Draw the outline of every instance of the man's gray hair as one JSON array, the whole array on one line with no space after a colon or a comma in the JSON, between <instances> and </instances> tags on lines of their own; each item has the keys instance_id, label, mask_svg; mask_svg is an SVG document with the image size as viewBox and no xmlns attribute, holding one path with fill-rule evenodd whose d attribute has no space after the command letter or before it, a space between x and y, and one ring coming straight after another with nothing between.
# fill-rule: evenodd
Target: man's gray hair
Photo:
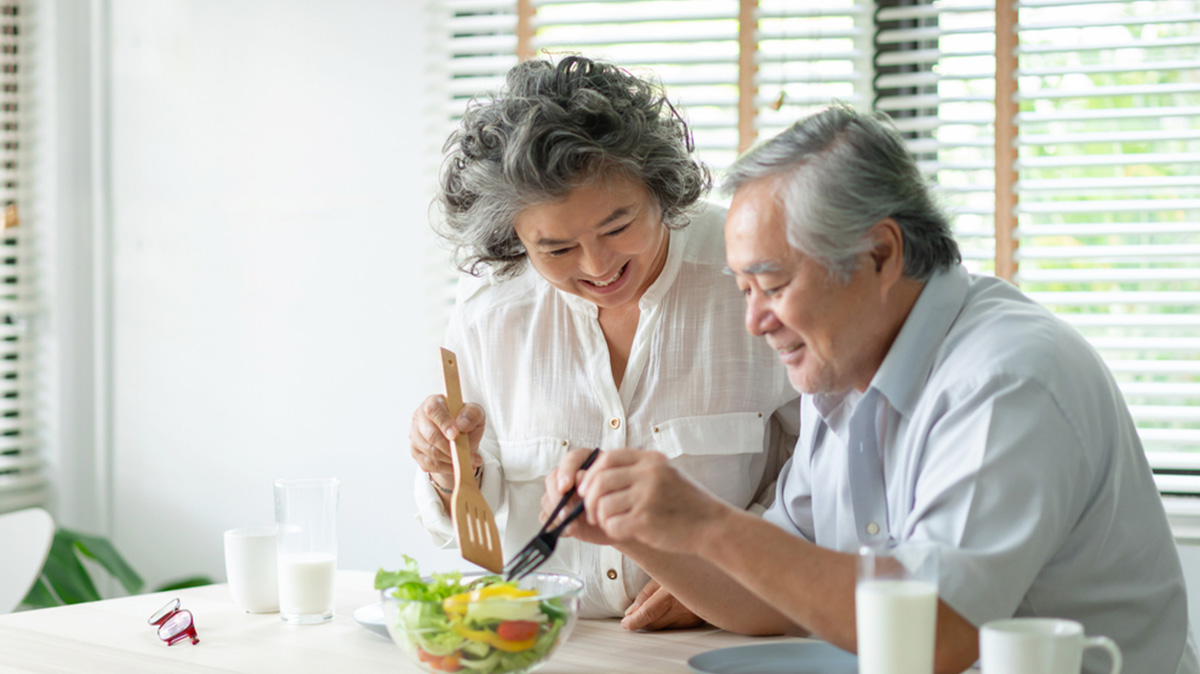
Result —
<instances>
[{"instance_id":1,"label":"man's gray hair","mask_svg":"<svg viewBox=\"0 0 1200 674\"><path fill-rule=\"evenodd\" d=\"M672 229L687 226L689 209L711 188L709 169L693 158L694 144L685 120L666 98L662 88L613 65L571 55L554 64L545 60L526 61L508 71L505 88L469 105L458 129L447 139L438 200L445 221L438 232L454 246L459 269L475 275L489 270L496 277L511 276L522 270L527 254L515 231L515 216L528 207L564 198L574 188L593 180L620 175L644 185L660 209L664 224Z\"/></svg>"},{"instance_id":2,"label":"man's gray hair","mask_svg":"<svg viewBox=\"0 0 1200 674\"><path fill-rule=\"evenodd\" d=\"M797 122L788 129L746 152L728 171L721 187L729 195L745 184L778 176L789 244L820 263L834 275L846 280L857 267L857 257L871 248L868 232L876 224L889 216L899 224L904 240L904 276L922 282L934 273L962 262L946 213L942 210L903 140L883 114L863 114L839 104Z\"/></svg>"}]
</instances>

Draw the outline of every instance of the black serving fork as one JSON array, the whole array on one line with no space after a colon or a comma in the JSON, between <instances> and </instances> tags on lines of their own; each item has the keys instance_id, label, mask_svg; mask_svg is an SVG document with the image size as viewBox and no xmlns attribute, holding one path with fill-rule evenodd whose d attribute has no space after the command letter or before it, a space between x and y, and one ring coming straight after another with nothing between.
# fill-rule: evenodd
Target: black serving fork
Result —
<instances>
[{"instance_id":1,"label":"black serving fork","mask_svg":"<svg viewBox=\"0 0 1200 674\"><path fill-rule=\"evenodd\" d=\"M581 500L556 526L555 520L559 513L576 494L576 488L572 487L561 499L536 536L514 557L504 566L504 573L507 580L521 579L533 572L549 559L555 549L560 534L567 526L584 512L584 504ZM582 471L588 469L599 456L600 448L595 448L589 455L581 466Z\"/></svg>"}]
</instances>

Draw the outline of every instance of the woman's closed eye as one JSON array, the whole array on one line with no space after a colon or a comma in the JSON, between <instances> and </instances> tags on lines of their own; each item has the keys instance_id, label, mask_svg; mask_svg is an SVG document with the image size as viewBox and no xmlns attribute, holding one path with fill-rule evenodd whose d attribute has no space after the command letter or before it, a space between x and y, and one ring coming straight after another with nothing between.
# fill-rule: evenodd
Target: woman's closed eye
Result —
<instances>
[{"instance_id":1,"label":"woman's closed eye","mask_svg":"<svg viewBox=\"0 0 1200 674\"><path fill-rule=\"evenodd\" d=\"M605 233L605 236L615 236L628 231L632 224L633 223L628 223L618 228Z\"/></svg>"}]
</instances>

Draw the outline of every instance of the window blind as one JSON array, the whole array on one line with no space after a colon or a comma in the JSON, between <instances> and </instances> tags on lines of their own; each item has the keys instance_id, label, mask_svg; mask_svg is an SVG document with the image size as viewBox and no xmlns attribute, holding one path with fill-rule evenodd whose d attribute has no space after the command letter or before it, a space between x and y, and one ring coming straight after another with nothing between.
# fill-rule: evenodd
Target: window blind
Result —
<instances>
[{"instance_id":1,"label":"window blind","mask_svg":"<svg viewBox=\"0 0 1200 674\"><path fill-rule=\"evenodd\" d=\"M873 3L853 0L818 0L800 3L788 0L760 0L758 12L759 27L757 60L758 68L757 128L759 139L770 138L800 119L838 100L861 110L872 106L873 52Z\"/></svg>"},{"instance_id":2,"label":"window blind","mask_svg":"<svg viewBox=\"0 0 1200 674\"><path fill-rule=\"evenodd\" d=\"M874 42L876 68L874 107L890 115L924 170L936 183L946 204L955 214L955 232L967 267L978 272L993 272L995 249L994 212L994 121L995 23L993 3L976 0L880 0L875 16L877 27Z\"/></svg>"},{"instance_id":3,"label":"window blind","mask_svg":"<svg viewBox=\"0 0 1200 674\"><path fill-rule=\"evenodd\" d=\"M426 145L421 152L426 166L424 192L431 201L437 193L445 140L455 129L471 99L502 88L506 72L518 62L517 49L518 10L516 0L446 0L428 4L429 34L446 38L431 40L433 56L426 71L426 91L432 107ZM454 302L458 274L447 254L430 256L426 277L432 279L427 301L428 316L441 316L443 320L430 322L434 338L440 342Z\"/></svg>"},{"instance_id":4,"label":"window blind","mask_svg":"<svg viewBox=\"0 0 1200 674\"><path fill-rule=\"evenodd\" d=\"M31 318L37 307L35 292L34 239L29 227L20 224L17 207L20 195L22 88L21 16L19 3L4 2L0 4L0 136L0 203L4 208L0 234L0 385L0 513L41 504L45 502L46 482L35 420L35 357Z\"/></svg>"},{"instance_id":5,"label":"window blind","mask_svg":"<svg viewBox=\"0 0 1200 674\"><path fill-rule=\"evenodd\" d=\"M1200 287L1200 34L1200 2L1189 0L1146 2L1026 0L1019 3L1018 136L1018 270L1016 280L1025 291L1079 329L1106 359L1126 397L1162 492L1200 494Z\"/></svg>"},{"instance_id":6,"label":"window blind","mask_svg":"<svg viewBox=\"0 0 1200 674\"><path fill-rule=\"evenodd\" d=\"M623 0L616 2L569 0L534 0L534 46L539 56L578 53L616 63L639 75L654 77L666 86L671 102L681 105L695 139L698 157L716 172L724 169L736 158L738 150L738 112L739 0Z\"/></svg>"}]
</instances>

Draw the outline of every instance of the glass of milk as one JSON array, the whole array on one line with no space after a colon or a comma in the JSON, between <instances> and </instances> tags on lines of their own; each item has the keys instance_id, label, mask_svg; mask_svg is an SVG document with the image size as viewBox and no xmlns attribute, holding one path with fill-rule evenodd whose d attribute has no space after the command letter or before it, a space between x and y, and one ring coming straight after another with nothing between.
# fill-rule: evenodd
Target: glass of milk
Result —
<instances>
[{"instance_id":1,"label":"glass of milk","mask_svg":"<svg viewBox=\"0 0 1200 674\"><path fill-rule=\"evenodd\" d=\"M861 548L858 557L856 593L856 626L859 674L932 674L936 626L938 574L938 549L934 543L919 541L889 542L882 545Z\"/></svg>"},{"instance_id":2,"label":"glass of milk","mask_svg":"<svg viewBox=\"0 0 1200 674\"><path fill-rule=\"evenodd\" d=\"M331 478L317 479L281 479L274 482L275 507L278 541L277 566L279 610L283 621L295 624L311 624L329 621L333 618L333 601L337 554L336 519L338 480Z\"/></svg>"}]
</instances>

